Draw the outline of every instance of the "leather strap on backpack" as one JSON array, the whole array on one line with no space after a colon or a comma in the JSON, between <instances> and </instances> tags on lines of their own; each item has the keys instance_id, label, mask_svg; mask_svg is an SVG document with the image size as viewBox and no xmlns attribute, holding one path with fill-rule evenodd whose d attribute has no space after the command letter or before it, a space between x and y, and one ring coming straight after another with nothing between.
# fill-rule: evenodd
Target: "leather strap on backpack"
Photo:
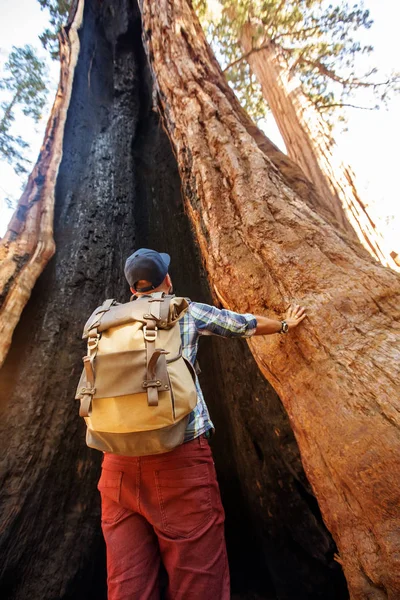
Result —
<instances>
[{"instance_id":1,"label":"leather strap on backpack","mask_svg":"<svg viewBox=\"0 0 400 600\"><path fill-rule=\"evenodd\" d=\"M80 407L79 414L83 417L89 417L91 410L91 406L93 397L96 392L95 385L94 360L96 356L100 335L97 330L97 329L104 314L108 311L114 303L114 299L107 299L101 306L96 313L96 320L90 327L87 345L87 355L83 359L84 367L86 378L86 387L82 388L82 396L80 400Z\"/></svg>"},{"instance_id":2,"label":"leather strap on backpack","mask_svg":"<svg viewBox=\"0 0 400 600\"><path fill-rule=\"evenodd\" d=\"M147 311L143 316L146 322L143 331L146 348L147 368L147 379L143 382L143 386L147 391L148 406L158 406L158 391L161 385L161 381L156 379L156 370L157 362L162 354L168 354L168 352L160 349L156 349L156 343L158 328L157 323L162 324L168 320L169 306L169 298L162 293L156 293L149 298Z\"/></svg>"}]
</instances>

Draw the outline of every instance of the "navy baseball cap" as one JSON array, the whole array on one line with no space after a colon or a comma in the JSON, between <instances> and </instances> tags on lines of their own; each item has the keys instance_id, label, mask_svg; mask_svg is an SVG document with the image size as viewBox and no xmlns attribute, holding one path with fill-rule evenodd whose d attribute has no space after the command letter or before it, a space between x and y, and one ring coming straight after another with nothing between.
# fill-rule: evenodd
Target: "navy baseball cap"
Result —
<instances>
[{"instance_id":1,"label":"navy baseball cap","mask_svg":"<svg viewBox=\"0 0 400 600\"><path fill-rule=\"evenodd\" d=\"M141 248L128 257L125 264L124 274L130 286L140 292L145 292L157 288L163 281L168 272L170 261L170 256L165 253L159 253L151 249ZM149 287L137 289L135 284L141 280L149 281L152 285Z\"/></svg>"}]
</instances>

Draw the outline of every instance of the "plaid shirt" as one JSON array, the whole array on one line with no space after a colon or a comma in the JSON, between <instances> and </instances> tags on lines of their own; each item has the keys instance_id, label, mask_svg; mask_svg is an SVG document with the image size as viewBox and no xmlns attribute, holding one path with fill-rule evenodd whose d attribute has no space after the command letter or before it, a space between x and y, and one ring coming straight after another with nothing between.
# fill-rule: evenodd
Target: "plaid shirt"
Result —
<instances>
[{"instance_id":1,"label":"plaid shirt","mask_svg":"<svg viewBox=\"0 0 400 600\"><path fill-rule=\"evenodd\" d=\"M182 344L182 353L194 367L198 348L199 337L203 335L216 335L226 337L249 337L255 334L257 322L253 314L239 314L225 309L221 310L215 307L206 304L191 302L188 310L180 321L180 325ZM209 430L214 430L198 379L196 378L196 387L198 396L197 405L190 415L185 435L184 442L187 442L203 434Z\"/></svg>"}]
</instances>

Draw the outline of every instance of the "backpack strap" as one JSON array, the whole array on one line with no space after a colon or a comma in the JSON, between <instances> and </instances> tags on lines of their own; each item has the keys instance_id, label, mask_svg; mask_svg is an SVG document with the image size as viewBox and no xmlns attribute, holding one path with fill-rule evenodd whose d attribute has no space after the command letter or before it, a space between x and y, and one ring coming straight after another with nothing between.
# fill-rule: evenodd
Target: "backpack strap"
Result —
<instances>
[{"instance_id":1,"label":"backpack strap","mask_svg":"<svg viewBox=\"0 0 400 600\"><path fill-rule=\"evenodd\" d=\"M146 349L147 375L147 379L143 382L143 386L147 391L148 406L158 406L158 388L162 383L155 379L155 367L159 356L156 355L155 363L153 357L156 351L156 347L157 332L158 330L155 319L150 312L143 315L147 323L143 327L143 332Z\"/></svg>"},{"instance_id":2,"label":"backpack strap","mask_svg":"<svg viewBox=\"0 0 400 600\"><path fill-rule=\"evenodd\" d=\"M80 409L79 414L83 417L89 417L91 410L91 406L93 397L96 392L95 383L94 360L97 354L98 345L101 334L98 333L98 328L104 314L110 310L111 306L115 303L115 299L108 299L95 311L95 321L89 326L87 346L87 355L83 359L84 367L86 378L86 387L82 388L81 392L83 394L80 400Z\"/></svg>"},{"instance_id":3,"label":"backpack strap","mask_svg":"<svg viewBox=\"0 0 400 600\"><path fill-rule=\"evenodd\" d=\"M158 406L158 390L162 382L156 379L156 368L157 362L162 354L169 354L164 350L156 349L156 343L158 328L156 323L166 323L168 318L170 298L161 293L157 293L147 300L147 311L143 316L147 324L143 328L143 332L146 348L147 372L147 379L143 382L143 386L147 391L148 406Z\"/></svg>"},{"instance_id":4,"label":"backpack strap","mask_svg":"<svg viewBox=\"0 0 400 600\"><path fill-rule=\"evenodd\" d=\"M93 397L96 392L95 386L94 359L97 353L97 349L101 333L100 335L97 331L97 327L90 330L90 331L87 343L87 355L83 357L83 361L86 378L86 387L82 388L82 396L80 400L80 409L79 414L83 417L89 417L91 410L91 406Z\"/></svg>"},{"instance_id":5,"label":"backpack strap","mask_svg":"<svg viewBox=\"0 0 400 600\"><path fill-rule=\"evenodd\" d=\"M164 297L164 301L161 305L160 310L160 325L161 327L166 326L169 320L170 306L171 300L176 296L174 295L165 295Z\"/></svg>"},{"instance_id":6,"label":"backpack strap","mask_svg":"<svg viewBox=\"0 0 400 600\"><path fill-rule=\"evenodd\" d=\"M116 302L114 299L106 299L101 306L97 309L96 310L93 316L93 320L89 325L87 328L89 331L93 328L97 328L99 325L101 320L104 315L104 313L108 312L110 309Z\"/></svg>"}]
</instances>

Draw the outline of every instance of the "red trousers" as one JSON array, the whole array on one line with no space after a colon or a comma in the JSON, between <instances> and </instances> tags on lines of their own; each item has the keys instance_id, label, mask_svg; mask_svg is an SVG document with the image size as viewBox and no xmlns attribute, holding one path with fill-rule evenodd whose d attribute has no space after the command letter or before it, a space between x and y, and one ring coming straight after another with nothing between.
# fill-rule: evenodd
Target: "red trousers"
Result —
<instances>
[{"instance_id":1,"label":"red trousers","mask_svg":"<svg viewBox=\"0 0 400 600\"><path fill-rule=\"evenodd\" d=\"M168 574L167 600L229 600L230 596L228 566L224 535L224 514L210 448L206 439L202 436L165 454L141 457L126 457L105 453L99 485L102 502L102 527L107 549L108 600L158 600L160 595L158 578L161 560Z\"/></svg>"}]
</instances>

